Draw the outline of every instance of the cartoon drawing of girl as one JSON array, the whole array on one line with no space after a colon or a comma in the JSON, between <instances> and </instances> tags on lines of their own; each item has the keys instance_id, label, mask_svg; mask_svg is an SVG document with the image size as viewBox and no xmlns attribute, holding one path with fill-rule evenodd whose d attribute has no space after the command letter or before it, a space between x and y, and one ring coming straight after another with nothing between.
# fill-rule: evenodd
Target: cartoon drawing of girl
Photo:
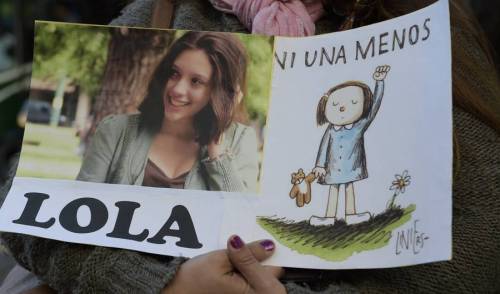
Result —
<instances>
[{"instance_id":1,"label":"cartoon drawing of girl","mask_svg":"<svg viewBox=\"0 0 500 294\"><path fill-rule=\"evenodd\" d=\"M326 212L325 217L311 216L310 225L330 225L342 217L337 218L337 206L340 186L345 184L345 221L349 224L359 223L370 219L370 212L356 212L355 201L354 182L368 177L364 144L364 134L376 115L380 107L384 91L384 80L391 67L386 64L376 68L373 77L376 82L374 94L366 84L356 81L349 81L331 88L320 100L317 109L317 123L319 127L328 121L329 125L324 134L317 154L316 165L312 172L319 178L319 183L330 186Z\"/></svg>"}]
</instances>

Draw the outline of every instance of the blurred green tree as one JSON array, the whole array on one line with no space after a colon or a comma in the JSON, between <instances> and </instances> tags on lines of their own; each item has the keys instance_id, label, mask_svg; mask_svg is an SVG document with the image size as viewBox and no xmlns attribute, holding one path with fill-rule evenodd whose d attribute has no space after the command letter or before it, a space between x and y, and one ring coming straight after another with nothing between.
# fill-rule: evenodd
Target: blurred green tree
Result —
<instances>
[{"instance_id":1,"label":"blurred green tree","mask_svg":"<svg viewBox=\"0 0 500 294\"><path fill-rule=\"evenodd\" d=\"M107 58L107 51L108 43L110 38L109 29L104 27L93 27L90 31L89 27L78 25L63 25L55 23L37 22L35 25L35 47L33 61L33 77L38 79L47 80L58 83L63 76L69 78L71 83L77 84L83 92L90 96L95 95L100 88L100 81L102 77Z\"/></svg>"},{"instance_id":2,"label":"blurred green tree","mask_svg":"<svg viewBox=\"0 0 500 294\"><path fill-rule=\"evenodd\" d=\"M246 47L249 60L247 72L247 94L245 98L245 103L251 120L258 120L260 124L264 123L266 119L269 102L272 78L273 52L273 44L274 40L272 37L251 35L239 34L239 37Z\"/></svg>"},{"instance_id":3,"label":"blurred green tree","mask_svg":"<svg viewBox=\"0 0 500 294\"><path fill-rule=\"evenodd\" d=\"M38 22L36 26L35 37L35 48L33 68L33 77L58 83L65 77L69 79L69 83L76 85L93 100L93 119L90 129L92 133L97 123L106 116L112 114L135 112L145 95L149 79L158 63L168 50L174 34L161 31L139 29L117 28Z\"/></svg>"}]
</instances>

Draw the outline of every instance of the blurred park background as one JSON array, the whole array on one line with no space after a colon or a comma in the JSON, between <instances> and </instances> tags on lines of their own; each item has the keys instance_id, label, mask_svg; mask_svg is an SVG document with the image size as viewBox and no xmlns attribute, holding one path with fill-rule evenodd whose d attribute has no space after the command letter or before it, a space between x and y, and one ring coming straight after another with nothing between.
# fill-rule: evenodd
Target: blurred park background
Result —
<instances>
[{"instance_id":1,"label":"blurred park background","mask_svg":"<svg viewBox=\"0 0 500 294\"><path fill-rule=\"evenodd\" d=\"M95 24L106 24L119 15L120 11L132 0L0 0L0 182L6 173L7 160L20 150L26 111L34 109L30 119L34 122L32 136L25 138L31 148L41 150L42 146L54 154L64 157L69 165L79 160L78 149L80 141L76 133L78 119L76 110L80 96L86 95L91 104L96 99L97 87L92 88L92 80L75 83L72 76L68 76L63 91L60 72L51 79L42 79L43 69L39 72L38 82L33 85L38 89L33 93L39 101L29 104L24 103L29 96L29 82L33 57L34 27L34 19ZM489 38L493 48L498 52L500 45L500 1L476 0L465 0L469 5L471 10L475 13ZM46 113L54 113L56 91L64 98L57 121L51 114L53 124L57 123L60 128L66 130L65 140L58 140L59 136L48 128L50 122ZM53 37L53 43L46 45L55 50L65 45ZM93 67L103 66L105 56L94 60ZM37 153L33 152L32 157L39 157ZM26 168L36 171L35 166ZM85 72L85 68L81 66L81 72ZM87 78L98 80L96 76ZM79 71L72 68L74 74ZM59 168L52 165L53 170ZM46 140L43 145L40 140Z\"/></svg>"},{"instance_id":2,"label":"blurred park background","mask_svg":"<svg viewBox=\"0 0 500 294\"><path fill-rule=\"evenodd\" d=\"M35 37L29 102L24 104L21 115L17 120L26 121L23 145L17 175L25 177L68 179L75 179L80 167L82 157L98 123L105 117L112 114L137 113L138 107L145 96L150 79L156 67L166 54L171 44L185 32L159 30L118 28L49 22L36 22L35 27ZM263 131L266 119L270 90L273 54L273 37L238 34L247 51L249 62L247 73L247 90L243 101L249 114L249 124L254 127L260 139L260 150L263 145Z\"/></svg>"}]
</instances>

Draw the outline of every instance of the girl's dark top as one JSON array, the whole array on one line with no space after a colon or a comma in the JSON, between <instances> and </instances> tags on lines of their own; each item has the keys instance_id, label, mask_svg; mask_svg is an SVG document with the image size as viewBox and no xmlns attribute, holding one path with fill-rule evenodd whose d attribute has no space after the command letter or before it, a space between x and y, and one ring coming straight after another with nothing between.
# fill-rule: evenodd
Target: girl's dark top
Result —
<instances>
[{"instance_id":1,"label":"girl's dark top","mask_svg":"<svg viewBox=\"0 0 500 294\"><path fill-rule=\"evenodd\" d=\"M184 185L186 181L187 176L189 172L186 172L174 178L169 177L152 161L148 158L147 164L146 164L144 177L142 186L170 188L184 189Z\"/></svg>"}]
</instances>

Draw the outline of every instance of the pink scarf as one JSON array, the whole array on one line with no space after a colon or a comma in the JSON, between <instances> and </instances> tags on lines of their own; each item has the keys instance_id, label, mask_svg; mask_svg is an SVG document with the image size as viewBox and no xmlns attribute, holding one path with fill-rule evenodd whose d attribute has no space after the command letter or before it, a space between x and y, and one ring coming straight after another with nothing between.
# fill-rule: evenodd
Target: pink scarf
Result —
<instances>
[{"instance_id":1,"label":"pink scarf","mask_svg":"<svg viewBox=\"0 0 500 294\"><path fill-rule=\"evenodd\" d=\"M221 11L234 14L252 33L269 35L292 36L305 36L314 35L315 31L315 21L321 18L324 12L321 0L209 0L215 8Z\"/></svg>"}]
</instances>

